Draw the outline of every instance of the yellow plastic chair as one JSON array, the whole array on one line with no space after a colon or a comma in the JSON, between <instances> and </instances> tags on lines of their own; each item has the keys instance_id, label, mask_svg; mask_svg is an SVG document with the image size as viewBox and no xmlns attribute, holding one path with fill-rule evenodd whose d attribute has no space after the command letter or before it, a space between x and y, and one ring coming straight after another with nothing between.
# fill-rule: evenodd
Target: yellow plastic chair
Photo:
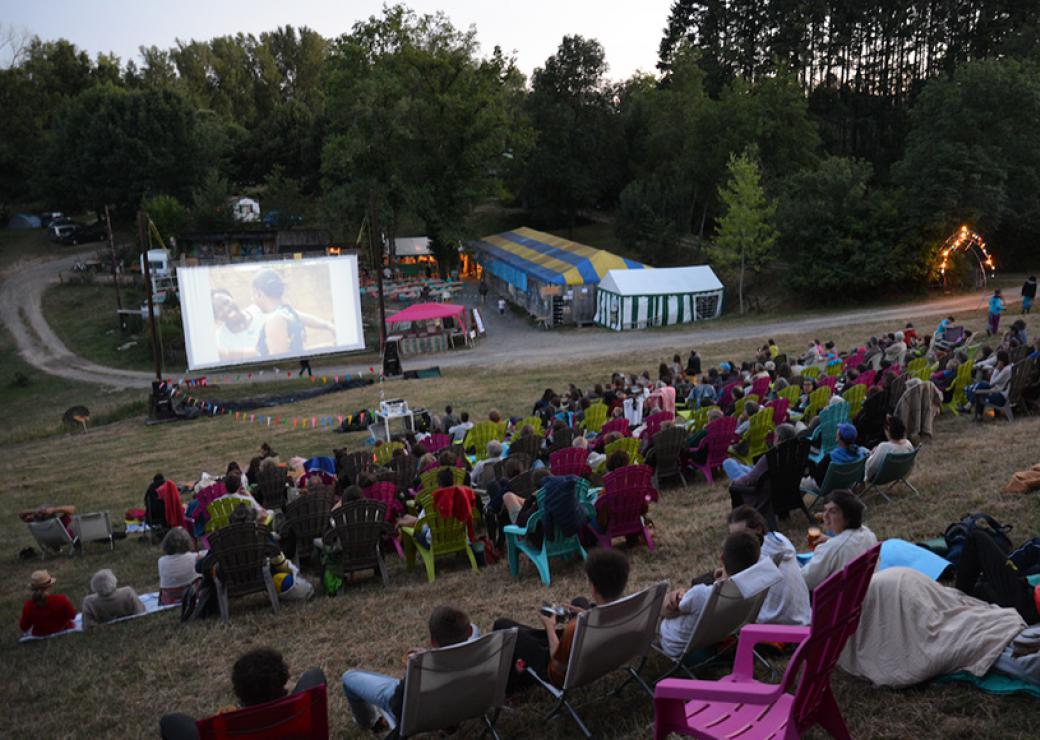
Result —
<instances>
[{"instance_id":1,"label":"yellow plastic chair","mask_svg":"<svg viewBox=\"0 0 1040 740\"><path fill-rule=\"evenodd\" d=\"M866 386L862 384L857 384L851 386L845 390L842 396L849 405L849 415L850 419L855 417L861 409L866 395Z\"/></svg>"}]
</instances>

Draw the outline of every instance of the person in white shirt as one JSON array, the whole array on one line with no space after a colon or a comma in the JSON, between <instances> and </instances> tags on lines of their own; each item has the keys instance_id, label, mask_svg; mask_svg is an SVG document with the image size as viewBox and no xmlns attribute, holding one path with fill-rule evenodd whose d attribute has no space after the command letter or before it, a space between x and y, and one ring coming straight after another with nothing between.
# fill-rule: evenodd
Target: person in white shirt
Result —
<instances>
[{"instance_id":1,"label":"person in white shirt","mask_svg":"<svg viewBox=\"0 0 1040 740\"><path fill-rule=\"evenodd\" d=\"M871 452L865 464L865 479L870 482L880 470L885 458L890 454L902 454L914 451L913 443L906 439L906 431L905 424L901 418L896 416L888 416L885 421L884 427L887 440L877 445Z\"/></svg>"},{"instance_id":2,"label":"person in white shirt","mask_svg":"<svg viewBox=\"0 0 1040 740\"><path fill-rule=\"evenodd\" d=\"M738 532L729 535L724 542L721 559L722 566L715 571L715 581L731 579L745 597L761 592L762 588L770 588L782 578L772 561L760 562L760 549L757 539L749 532ZM677 589L666 594L662 610L662 618L658 628L661 647L666 654L673 658L679 658L684 652L691 636L694 632L711 595L713 584L697 583L688 590ZM747 573L747 592L738 581Z\"/></svg>"},{"instance_id":3,"label":"person in white shirt","mask_svg":"<svg viewBox=\"0 0 1040 740\"><path fill-rule=\"evenodd\" d=\"M452 438L454 443L460 443L464 441L466 434L474 425L469 419L469 413L464 411L460 416L461 422L449 428L448 433Z\"/></svg>"},{"instance_id":4,"label":"person in white shirt","mask_svg":"<svg viewBox=\"0 0 1040 740\"><path fill-rule=\"evenodd\" d=\"M762 624L809 625L811 621L811 608L809 592L797 561L795 548L788 538L779 532L769 531L766 521L759 511L747 504L732 510L727 520L730 533L746 531L756 536L761 546L760 559L775 563L783 579L771 587L756 622Z\"/></svg>"},{"instance_id":5,"label":"person in white shirt","mask_svg":"<svg viewBox=\"0 0 1040 740\"><path fill-rule=\"evenodd\" d=\"M907 350L907 346L904 340L905 336L901 330L894 333L894 342L889 345L884 351L883 359L889 360L893 364L903 366Z\"/></svg>"},{"instance_id":6,"label":"person in white shirt","mask_svg":"<svg viewBox=\"0 0 1040 740\"><path fill-rule=\"evenodd\" d=\"M821 536L811 559L802 570L802 575L808 588L812 590L833 573L843 568L879 542L873 532L861 523L865 507L859 498L848 490L836 490L827 497L824 507L824 529L830 533Z\"/></svg>"},{"instance_id":7,"label":"person in white shirt","mask_svg":"<svg viewBox=\"0 0 1040 740\"><path fill-rule=\"evenodd\" d=\"M593 470L597 470L601 464L605 463L607 456L594 450L590 450L587 460L589 467ZM572 443L572 447L589 450L589 442L587 438L583 436L577 436Z\"/></svg>"},{"instance_id":8,"label":"person in white shirt","mask_svg":"<svg viewBox=\"0 0 1040 740\"><path fill-rule=\"evenodd\" d=\"M158 559L158 569L160 580L160 604L179 603L183 590L201 576L195 569L196 561L207 553L203 551L198 553L192 551L192 538L183 527L174 527L167 533L162 542L163 555Z\"/></svg>"},{"instance_id":9,"label":"person in white shirt","mask_svg":"<svg viewBox=\"0 0 1040 740\"><path fill-rule=\"evenodd\" d=\"M487 444L487 453L488 457L478 462L474 467L471 473L471 480L474 485L479 488L486 488L488 484L494 480L494 464L502 460L503 451L502 444L499 440L492 439Z\"/></svg>"}]
</instances>

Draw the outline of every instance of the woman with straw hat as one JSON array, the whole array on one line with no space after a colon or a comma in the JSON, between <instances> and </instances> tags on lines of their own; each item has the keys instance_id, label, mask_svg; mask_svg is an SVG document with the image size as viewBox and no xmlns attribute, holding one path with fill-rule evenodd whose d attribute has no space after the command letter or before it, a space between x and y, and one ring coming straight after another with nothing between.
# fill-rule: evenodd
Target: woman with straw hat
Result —
<instances>
[{"instance_id":1,"label":"woman with straw hat","mask_svg":"<svg viewBox=\"0 0 1040 740\"><path fill-rule=\"evenodd\" d=\"M73 628L73 621L77 613L70 600L64 594L54 594L48 593L56 580L45 570L39 570L32 573L30 582L31 598L25 601L19 625L23 633L28 633L35 637L43 637Z\"/></svg>"}]
</instances>

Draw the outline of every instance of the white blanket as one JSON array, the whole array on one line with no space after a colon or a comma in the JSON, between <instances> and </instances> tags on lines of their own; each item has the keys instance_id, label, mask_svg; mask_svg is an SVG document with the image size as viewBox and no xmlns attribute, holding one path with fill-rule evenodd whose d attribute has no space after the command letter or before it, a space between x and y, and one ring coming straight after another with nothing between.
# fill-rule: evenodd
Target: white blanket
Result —
<instances>
[{"instance_id":1,"label":"white blanket","mask_svg":"<svg viewBox=\"0 0 1040 740\"><path fill-rule=\"evenodd\" d=\"M153 592L139 595L139 599L144 604L146 611L142 613L116 619L104 624L111 624L141 618L153 613L179 607L180 604L159 605L159 592ZM78 613L75 618L73 628L41 637L34 636L30 634L23 635L18 642L27 642L50 639L56 637L83 632L82 619L82 614Z\"/></svg>"}]
</instances>

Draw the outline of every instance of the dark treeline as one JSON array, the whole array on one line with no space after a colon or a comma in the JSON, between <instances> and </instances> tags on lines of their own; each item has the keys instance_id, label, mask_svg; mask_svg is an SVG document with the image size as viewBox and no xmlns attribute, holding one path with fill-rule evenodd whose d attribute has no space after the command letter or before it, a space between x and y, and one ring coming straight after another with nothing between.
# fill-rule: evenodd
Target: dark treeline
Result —
<instances>
[{"instance_id":1,"label":"dark treeline","mask_svg":"<svg viewBox=\"0 0 1040 740\"><path fill-rule=\"evenodd\" d=\"M1034 257L1040 230L1040 58L1037 45L1040 4L1007 0L889 0L883 3L727 0L676 0L660 43L659 72L612 82L602 46L592 39L569 35L528 81L501 50L481 51L475 31L457 30L444 15L422 16L396 5L331 40L303 27L177 43L172 49L143 48L135 61L85 53L66 41L31 40L0 79L0 210L23 206L96 209L109 205L128 215L144 203L162 231L227 225L226 197L233 192L257 192L264 207L324 225L338 238L352 241L371 205L385 234L422 228L446 264L471 232L472 209L491 198L524 208L532 225L567 229L594 210L612 216L616 232L630 250L654 265L700 260L758 270L777 263L791 286L817 298L898 291L923 279L939 242L963 222L983 232L1002 264L1024 264ZM750 223L772 235L767 245L741 245L738 231Z\"/></svg>"}]
</instances>

